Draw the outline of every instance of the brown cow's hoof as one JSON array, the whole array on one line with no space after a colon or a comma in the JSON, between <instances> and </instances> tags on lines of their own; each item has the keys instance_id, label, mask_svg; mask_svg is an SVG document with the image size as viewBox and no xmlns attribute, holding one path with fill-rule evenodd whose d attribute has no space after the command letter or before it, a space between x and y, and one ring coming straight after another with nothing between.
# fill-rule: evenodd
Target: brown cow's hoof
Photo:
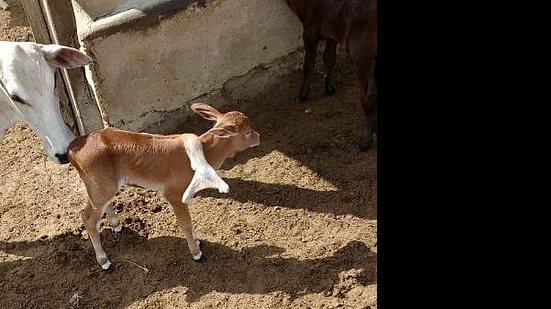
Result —
<instances>
[{"instance_id":1,"label":"brown cow's hoof","mask_svg":"<svg viewBox=\"0 0 551 309\"><path fill-rule=\"evenodd\" d=\"M308 96L307 95L303 95L299 94L296 98L296 102L298 103L302 103L308 100Z\"/></svg>"},{"instance_id":2,"label":"brown cow's hoof","mask_svg":"<svg viewBox=\"0 0 551 309\"><path fill-rule=\"evenodd\" d=\"M336 89L333 87L327 87L329 88L325 88L324 94L328 96L331 96L335 94L336 93Z\"/></svg>"},{"instance_id":3,"label":"brown cow's hoof","mask_svg":"<svg viewBox=\"0 0 551 309\"><path fill-rule=\"evenodd\" d=\"M358 150L361 152L365 152L369 150L371 148L372 144L372 140L366 141L360 140L358 143Z\"/></svg>"},{"instance_id":4,"label":"brown cow's hoof","mask_svg":"<svg viewBox=\"0 0 551 309\"><path fill-rule=\"evenodd\" d=\"M370 149L370 145L367 145L359 143L358 146L358 150L361 152L365 152L369 150Z\"/></svg>"}]
</instances>

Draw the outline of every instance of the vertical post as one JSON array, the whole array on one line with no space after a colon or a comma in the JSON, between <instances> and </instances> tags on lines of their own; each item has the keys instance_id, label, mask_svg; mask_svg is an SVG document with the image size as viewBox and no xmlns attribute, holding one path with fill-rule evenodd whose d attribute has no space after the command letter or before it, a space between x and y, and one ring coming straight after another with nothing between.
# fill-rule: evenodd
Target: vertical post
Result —
<instances>
[{"instance_id":1,"label":"vertical post","mask_svg":"<svg viewBox=\"0 0 551 309\"><path fill-rule=\"evenodd\" d=\"M35 42L42 44L51 44L53 41L48 30L47 21L39 0L21 0L21 3L26 15L28 22L32 29ZM56 70L55 77L55 90L60 100L60 107L61 113L66 123L74 133L79 134L79 131L75 121L75 115L71 106L71 104L66 91L64 82L60 74L60 70Z\"/></svg>"},{"instance_id":2,"label":"vertical post","mask_svg":"<svg viewBox=\"0 0 551 309\"><path fill-rule=\"evenodd\" d=\"M86 80L84 68L69 69L62 69L56 70L56 92L62 102L60 107L65 120L74 132L82 135L104 127L99 111L90 89ZM71 0L20 0L37 43L46 44L57 44L80 49L76 31L76 24Z\"/></svg>"}]
</instances>

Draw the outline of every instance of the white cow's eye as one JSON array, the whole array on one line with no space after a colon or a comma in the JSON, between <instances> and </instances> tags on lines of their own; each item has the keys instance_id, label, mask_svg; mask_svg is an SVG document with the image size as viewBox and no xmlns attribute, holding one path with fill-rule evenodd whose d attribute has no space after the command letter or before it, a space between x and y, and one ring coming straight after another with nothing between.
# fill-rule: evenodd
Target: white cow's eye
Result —
<instances>
[{"instance_id":1,"label":"white cow's eye","mask_svg":"<svg viewBox=\"0 0 551 309\"><path fill-rule=\"evenodd\" d=\"M30 107L30 104L29 104L16 94L11 94L10 97L13 101L23 105L29 105Z\"/></svg>"}]
</instances>

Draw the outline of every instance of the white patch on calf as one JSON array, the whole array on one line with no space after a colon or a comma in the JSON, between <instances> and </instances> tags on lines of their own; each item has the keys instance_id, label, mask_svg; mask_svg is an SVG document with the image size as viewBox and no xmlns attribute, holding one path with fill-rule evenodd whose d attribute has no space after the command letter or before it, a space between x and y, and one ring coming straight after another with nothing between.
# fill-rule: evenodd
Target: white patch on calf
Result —
<instances>
[{"instance_id":1,"label":"white patch on calf","mask_svg":"<svg viewBox=\"0 0 551 309\"><path fill-rule=\"evenodd\" d=\"M195 171L192 179L182 196L182 203L189 204L197 192L208 188L216 188L221 193L229 193L229 185L222 179L208 162L204 156L202 145L198 136L191 134L183 134L182 139L186 152L189 158L192 170Z\"/></svg>"}]
</instances>

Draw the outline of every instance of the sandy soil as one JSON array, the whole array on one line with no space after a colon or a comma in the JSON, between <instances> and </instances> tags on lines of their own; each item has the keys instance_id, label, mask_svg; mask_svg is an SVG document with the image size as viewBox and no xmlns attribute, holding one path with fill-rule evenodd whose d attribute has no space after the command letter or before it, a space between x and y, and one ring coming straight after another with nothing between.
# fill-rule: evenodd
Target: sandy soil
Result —
<instances>
[{"instance_id":1,"label":"sandy soil","mask_svg":"<svg viewBox=\"0 0 551 309\"><path fill-rule=\"evenodd\" d=\"M47 160L37 137L27 126L19 124L9 129L0 147L0 308L338 308L377 308L377 148L359 154L355 147L360 118L352 72L347 57L339 57L336 75L337 94L332 97L323 97L322 80L318 74L308 104L294 104L301 72L293 73L259 97L242 100L239 105L227 106L223 111L236 108L248 115L261 135L261 146L239 154L225 163L220 173L232 188L230 194L222 195L213 190L201 191L190 206L193 222L203 241L204 263L197 263L192 260L169 205L155 192L131 187L122 190L113 203L125 227L121 235L114 235L104 218L102 236L103 247L116 267L113 273L103 273L95 262L93 250L79 215L85 199L85 191L75 170L69 165L58 165ZM0 40L33 40L17 1L7 0L11 5L7 12L0 10ZM183 121L182 130L201 134L210 124L198 116Z\"/></svg>"}]
</instances>

